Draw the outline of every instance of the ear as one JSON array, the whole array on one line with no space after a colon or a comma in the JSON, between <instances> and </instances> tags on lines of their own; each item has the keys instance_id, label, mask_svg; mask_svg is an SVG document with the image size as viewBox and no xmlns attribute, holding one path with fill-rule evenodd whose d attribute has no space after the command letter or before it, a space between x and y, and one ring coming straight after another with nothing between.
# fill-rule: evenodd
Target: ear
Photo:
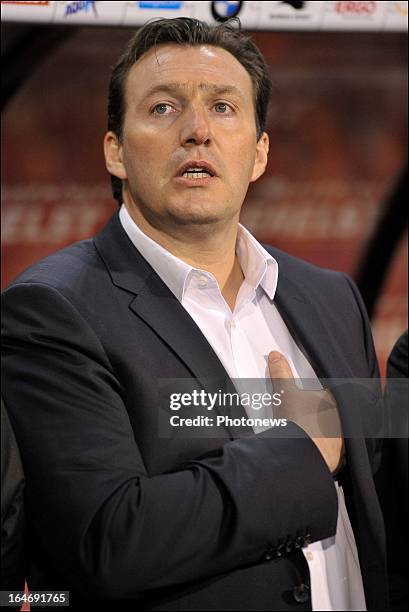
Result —
<instances>
[{"instance_id":1,"label":"ear","mask_svg":"<svg viewBox=\"0 0 409 612\"><path fill-rule=\"evenodd\" d=\"M252 174L250 182L255 182L264 172L266 168L268 160L269 144L269 138L267 133L263 132L258 141L256 145L256 153L254 165Z\"/></svg>"},{"instance_id":2,"label":"ear","mask_svg":"<svg viewBox=\"0 0 409 612\"><path fill-rule=\"evenodd\" d=\"M122 179L127 179L127 175L125 167L123 163L122 146L117 136L114 132L110 131L104 135L104 151L106 168L110 174Z\"/></svg>"}]
</instances>

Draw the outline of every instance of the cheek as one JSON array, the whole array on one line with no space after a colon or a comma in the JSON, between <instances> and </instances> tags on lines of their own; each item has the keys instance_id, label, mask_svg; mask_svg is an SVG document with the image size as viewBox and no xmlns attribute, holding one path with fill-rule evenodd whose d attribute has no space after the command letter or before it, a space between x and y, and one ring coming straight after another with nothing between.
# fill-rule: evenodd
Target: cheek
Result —
<instances>
[{"instance_id":1,"label":"cheek","mask_svg":"<svg viewBox=\"0 0 409 612\"><path fill-rule=\"evenodd\" d=\"M150 170L155 163L155 157L157 157L157 151L155 156L154 148L149 146L149 142L139 134L136 136L128 137L124 149L124 162L129 176L133 176L143 180L149 176Z\"/></svg>"},{"instance_id":2,"label":"cheek","mask_svg":"<svg viewBox=\"0 0 409 612\"><path fill-rule=\"evenodd\" d=\"M149 198L154 200L156 198L155 194L159 195L165 186L166 182L162 172L168 158L164 156L163 147L158 147L157 140L155 144L145 139L141 139L138 134L138 138L132 141L128 140L126 149L124 146L124 163L128 179L129 186L131 191L135 197Z\"/></svg>"},{"instance_id":3,"label":"cheek","mask_svg":"<svg viewBox=\"0 0 409 612\"><path fill-rule=\"evenodd\" d=\"M231 151L230 160L230 170L229 174L235 178L239 183L248 183L252 175L255 161L255 152L254 143L247 140L242 142Z\"/></svg>"}]
</instances>

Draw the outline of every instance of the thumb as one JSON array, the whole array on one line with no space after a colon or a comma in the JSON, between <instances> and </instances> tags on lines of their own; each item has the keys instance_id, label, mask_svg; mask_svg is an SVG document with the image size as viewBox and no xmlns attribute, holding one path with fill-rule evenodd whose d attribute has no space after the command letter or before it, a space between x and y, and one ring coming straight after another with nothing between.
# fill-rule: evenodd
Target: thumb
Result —
<instances>
[{"instance_id":1,"label":"thumb","mask_svg":"<svg viewBox=\"0 0 409 612\"><path fill-rule=\"evenodd\" d=\"M271 351L268 356L268 364L271 378L274 380L282 379L288 379L288 384L292 386L294 379L290 366L287 360L280 352L276 351Z\"/></svg>"}]
</instances>

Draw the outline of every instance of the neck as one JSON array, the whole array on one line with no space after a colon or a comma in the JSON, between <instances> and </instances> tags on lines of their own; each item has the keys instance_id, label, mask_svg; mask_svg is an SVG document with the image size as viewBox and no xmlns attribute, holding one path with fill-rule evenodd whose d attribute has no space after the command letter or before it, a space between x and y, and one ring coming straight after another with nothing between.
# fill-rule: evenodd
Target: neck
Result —
<instances>
[{"instance_id":1,"label":"neck","mask_svg":"<svg viewBox=\"0 0 409 612\"><path fill-rule=\"evenodd\" d=\"M162 246L172 254L193 267L208 271L213 274L217 281L221 292L229 307L233 311L237 296L244 277L235 252L238 227L238 215L224 223L216 223L201 225L196 224L192 226L187 225L173 226L166 224L166 228L152 225L136 208L127 206L127 210L134 221L147 236Z\"/></svg>"}]
</instances>

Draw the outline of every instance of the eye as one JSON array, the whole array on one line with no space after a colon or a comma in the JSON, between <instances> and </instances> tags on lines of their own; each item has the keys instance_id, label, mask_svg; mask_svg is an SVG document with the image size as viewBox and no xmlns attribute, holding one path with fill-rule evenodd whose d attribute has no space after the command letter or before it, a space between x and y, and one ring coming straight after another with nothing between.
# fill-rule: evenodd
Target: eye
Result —
<instances>
[{"instance_id":1,"label":"eye","mask_svg":"<svg viewBox=\"0 0 409 612\"><path fill-rule=\"evenodd\" d=\"M172 108L173 107L169 104L165 103L159 103L152 109L152 113L154 114L163 115L168 114L167 112L168 108L170 111Z\"/></svg>"},{"instance_id":2,"label":"eye","mask_svg":"<svg viewBox=\"0 0 409 612\"><path fill-rule=\"evenodd\" d=\"M226 103L222 102L218 102L215 106L216 112L223 114L227 113L227 112L232 110L230 106Z\"/></svg>"}]
</instances>

